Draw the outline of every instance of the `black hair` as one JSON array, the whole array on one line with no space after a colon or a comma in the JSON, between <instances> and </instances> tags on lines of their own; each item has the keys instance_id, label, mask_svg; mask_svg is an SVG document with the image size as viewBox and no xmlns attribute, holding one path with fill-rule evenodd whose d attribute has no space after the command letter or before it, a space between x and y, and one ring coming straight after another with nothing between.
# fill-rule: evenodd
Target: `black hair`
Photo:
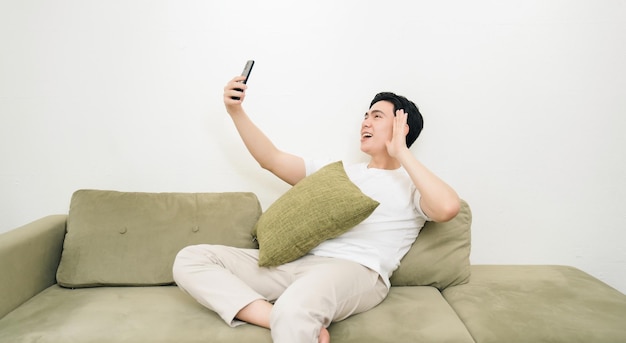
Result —
<instances>
[{"instance_id":1,"label":"black hair","mask_svg":"<svg viewBox=\"0 0 626 343\"><path fill-rule=\"evenodd\" d=\"M423 128L423 118L416 104L405 97L391 92L381 92L376 95L370 104L370 108L376 103L380 101L387 101L393 104L394 108L394 117L397 110L402 109L407 113L407 123L409 127L409 131L406 137L406 143L408 148L413 144L420 134Z\"/></svg>"}]
</instances>

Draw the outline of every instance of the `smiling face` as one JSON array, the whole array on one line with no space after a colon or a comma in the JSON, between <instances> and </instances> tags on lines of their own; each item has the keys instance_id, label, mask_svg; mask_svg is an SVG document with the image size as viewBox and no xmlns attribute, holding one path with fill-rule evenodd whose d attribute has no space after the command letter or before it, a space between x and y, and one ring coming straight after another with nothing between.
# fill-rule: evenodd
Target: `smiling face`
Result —
<instances>
[{"instance_id":1,"label":"smiling face","mask_svg":"<svg viewBox=\"0 0 626 343\"><path fill-rule=\"evenodd\" d=\"M371 156L377 155L381 153L387 153L386 142L391 140L393 130L394 114L394 106L391 102L385 101L379 101L372 105L369 110L365 115L361 127L361 151Z\"/></svg>"}]
</instances>

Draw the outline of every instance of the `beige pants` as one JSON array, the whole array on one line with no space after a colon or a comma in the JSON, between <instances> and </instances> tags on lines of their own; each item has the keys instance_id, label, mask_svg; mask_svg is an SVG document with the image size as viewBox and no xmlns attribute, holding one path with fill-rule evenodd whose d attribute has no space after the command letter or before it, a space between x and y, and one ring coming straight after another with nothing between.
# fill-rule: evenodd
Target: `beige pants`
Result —
<instances>
[{"instance_id":1,"label":"beige pants","mask_svg":"<svg viewBox=\"0 0 626 343\"><path fill-rule=\"evenodd\" d=\"M181 250L176 258L173 269L174 278L178 286L204 306L216 312L227 323L232 326L242 324L234 317L241 309L255 300L262 299L275 303L270 318L271 333L274 342L317 342L321 326L327 327L332 321L339 321L351 315L371 309L382 301L388 293L386 285L376 272L357 263L346 260L308 255L297 260L277 267L266 268L258 266L258 250L250 249L242 249L217 245L194 245Z\"/></svg>"}]
</instances>

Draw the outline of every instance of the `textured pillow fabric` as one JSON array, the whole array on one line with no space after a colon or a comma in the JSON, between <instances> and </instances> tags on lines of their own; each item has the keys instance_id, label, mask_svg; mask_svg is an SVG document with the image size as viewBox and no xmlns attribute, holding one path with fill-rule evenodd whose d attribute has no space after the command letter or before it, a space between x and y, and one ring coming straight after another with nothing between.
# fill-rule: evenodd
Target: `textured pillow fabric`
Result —
<instances>
[{"instance_id":1,"label":"textured pillow fabric","mask_svg":"<svg viewBox=\"0 0 626 343\"><path fill-rule=\"evenodd\" d=\"M352 228L368 217L375 210L379 203L362 193L358 187L351 182L344 170L342 162L338 161L330 164L303 179L272 204L261 216L255 228L259 245L259 266L276 266L292 261L304 255L325 240L336 237Z\"/></svg>"},{"instance_id":2,"label":"textured pillow fabric","mask_svg":"<svg viewBox=\"0 0 626 343\"><path fill-rule=\"evenodd\" d=\"M261 208L256 196L252 193L138 193L92 190L81 190L73 193L67 224L67 230L60 264L57 273L57 281L61 286L74 288L110 285L139 286L173 284L172 267L175 256L185 246L204 243L228 245L245 248L256 248L251 232L261 213Z\"/></svg>"},{"instance_id":3,"label":"textured pillow fabric","mask_svg":"<svg viewBox=\"0 0 626 343\"><path fill-rule=\"evenodd\" d=\"M461 201L461 208L458 215L450 221L442 223L427 222L409 251L402 260L400 266L393 274L390 280L393 286L434 286L441 290L448 287L469 282L470 273L470 263L469 259L471 243L471 235L470 230L472 218L470 209L466 201Z\"/></svg>"}]
</instances>

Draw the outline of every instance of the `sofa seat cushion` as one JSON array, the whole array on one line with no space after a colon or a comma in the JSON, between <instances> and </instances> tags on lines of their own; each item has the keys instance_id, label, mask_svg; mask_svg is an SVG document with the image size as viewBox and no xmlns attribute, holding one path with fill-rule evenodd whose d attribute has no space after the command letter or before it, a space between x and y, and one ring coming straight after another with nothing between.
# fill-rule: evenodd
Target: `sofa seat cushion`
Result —
<instances>
[{"instance_id":1,"label":"sofa seat cushion","mask_svg":"<svg viewBox=\"0 0 626 343\"><path fill-rule=\"evenodd\" d=\"M406 287L391 287L390 292L385 300L376 307L370 310L353 316L343 321L334 323L330 326L331 342L372 343L405 342L474 343L473 339L454 311L444 299L441 294L436 288L424 286L410 286Z\"/></svg>"},{"instance_id":2,"label":"sofa seat cushion","mask_svg":"<svg viewBox=\"0 0 626 343\"><path fill-rule=\"evenodd\" d=\"M76 343L161 342L165 343L208 342L235 343L248 342L271 343L270 331L253 325L243 325L232 328L226 324L213 312L203 307L174 286L140 287L110 287L67 289L55 285L45 290L0 320L0 342ZM392 287L390 294L381 304L369 311L332 324L330 328L332 343L348 342L453 342L458 343L473 342L469 334L454 312L434 287Z\"/></svg>"},{"instance_id":3,"label":"sofa seat cushion","mask_svg":"<svg viewBox=\"0 0 626 343\"><path fill-rule=\"evenodd\" d=\"M448 288L443 293L445 298L459 315L477 343L502 342L565 342L569 343L582 342L626 342L626 296L595 278L576 268L564 266L504 266L472 265L470 283Z\"/></svg>"},{"instance_id":4,"label":"sofa seat cushion","mask_svg":"<svg viewBox=\"0 0 626 343\"><path fill-rule=\"evenodd\" d=\"M45 290L0 320L0 342L20 343L25 342L52 343L122 343L152 342L157 343L216 342L235 343L248 342L271 343L271 338L268 330L251 325L244 325L234 328L229 327L214 313L203 307L190 297L174 286L140 287L110 287L67 289L55 285Z\"/></svg>"}]
</instances>

